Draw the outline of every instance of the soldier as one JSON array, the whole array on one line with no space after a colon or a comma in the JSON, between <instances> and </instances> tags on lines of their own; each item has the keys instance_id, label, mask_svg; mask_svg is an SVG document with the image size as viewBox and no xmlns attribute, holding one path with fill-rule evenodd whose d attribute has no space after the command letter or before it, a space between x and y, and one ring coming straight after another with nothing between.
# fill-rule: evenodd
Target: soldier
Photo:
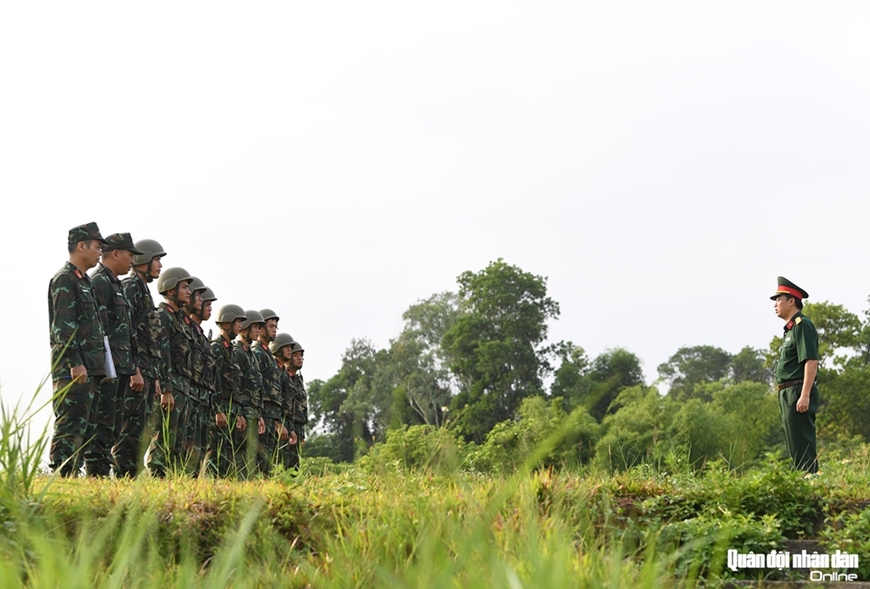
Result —
<instances>
[{"instance_id":1,"label":"soldier","mask_svg":"<svg viewBox=\"0 0 870 589\"><path fill-rule=\"evenodd\" d=\"M129 233L115 233L106 238L107 244L103 248L101 265L91 277L94 293L99 304L103 325L108 335L111 353L117 378L105 379L98 385L83 451L86 472L89 476L108 477L113 462L111 451L120 430L120 411L127 389L131 389L131 394L140 395L144 386L144 381L135 362L135 351L132 341L131 318L128 302L118 277L127 274L131 269L134 255L140 255L144 253L136 248Z\"/></svg>"},{"instance_id":2,"label":"soldier","mask_svg":"<svg viewBox=\"0 0 870 589\"><path fill-rule=\"evenodd\" d=\"M293 428L297 435L298 443L290 445L290 460L289 467L298 469L300 464L299 457L301 453L301 448L305 442L305 426L308 421L308 402L301 370L304 363L304 350L299 342L294 342L290 362L285 365L290 379L294 400L292 420Z\"/></svg>"},{"instance_id":3,"label":"soldier","mask_svg":"<svg viewBox=\"0 0 870 589\"><path fill-rule=\"evenodd\" d=\"M105 375L106 356L103 329L100 319L98 306L87 271L99 262L102 246L106 244L95 222L71 228L68 237L69 260L51 279L48 292L53 391L54 429L50 449L50 468L64 476L71 476L77 473L79 460L77 455L84 441L97 382Z\"/></svg>"},{"instance_id":4,"label":"soldier","mask_svg":"<svg viewBox=\"0 0 870 589\"><path fill-rule=\"evenodd\" d=\"M289 364L292 360L292 352L295 341L288 333L279 333L269 345L270 350L277 365L280 369L281 375L282 414L281 420L288 437L278 446L278 459L286 471L293 468L294 464L294 459L297 455L295 451L291 453L291 448L296 446L298 439L294 427L295 401L293 388L290 375L285 368L285 364ZM296 459L295 464L299 464Z\"/></svg>"},{"instance_id":5,"label":"soldier","mask_svg":"<svg viewBox=\"0 0 870 589\"><path fill-rule=\"evenodd\" d=\"M244 310L239 305L227 304L219 309L216 316L216 323L220 333L211 343L211 349L217 363L216 367L219 384L213 408L215 416L215 427L210 445L211 462L218 476L239 475L239 470L236 455L246 434L247 424L242 408L241 370L233 358L234 347L233 342L242 329L242 323L246 318Z\"/></svg>"},{"instance_id":6,"label":"soldier","mask_svg":"<svg viewBox=\"0 0 870 589\"><path fill-rule=\"evenodd\" d=\"M284 372L283 366L279 365L269 349L269 344L275 340L279 318L275 312L270 309L264 309L260 311L264 321L264 326L260 333L259 340L252 345L252 353L259 367L263 379L262 414L265 425L265 431L260 437L258 456L259 472L268 477L276 460L279 445L289 439L289 434L284 424L283 376Z\"/></svg>"},{"instance_id":7,"label":"soldier","mask_svg":"<svg viewBox=\"0 0 870 589\"><path fill-rule=\"evenodd\" d=\"M196 301L190 308L191 326L194 333L194 341L192 362L193 376L192 386L199 394L191 395L195 400L190 432L193 437L193 446L195 462L192 464L195 474L201 473L206 461L206 454L213 416L212 409L216 387L216 360L211 349L209 339L201 327L201 323L211 317L212 304L216 297L211 289L205 286L199 278L194 278L191 284L192 296Z\"/></svg>"},{"instance_id":8,"label":"soldier","mask_svg":"<svg viewBox=\"0 0 870 589\"><path fill-rule=\"evenodd\" d=\"M252 343L257 341L264 323L261 314L255 310L245 310L245 319L242 323L240 332L234 343L233 358L241 372L241 409L248 425L243 443L236 446L242 457L240 468L243 476L250 477L257 473L256 459L258 447L258 436L263 434L265 430L265 423L262 417L262 395L263 385L261 372L251 350Z\"/></svg>"},{"instance_id":9,"label":"soldier","mask_svg":"<svg viewBox=\"0 0 870 589\"><path fill-rule=\"evenodd\" d=\"M815 419L819 403L819 395L815 380L819 365L818 335L815 327L809 318L802 314L803 300L809 297L807 292L780 275L777 280L778 288L771 298L774 302L775 314L785 321L783 341L775 372L782 418L789 454L797 468L811 474L817 473L818 467L817 461Z\"/></svg>"},{"instance_id":10,"label":"soldier","mask_svg":"<svg viewBox=\"0 0 870 589\"><path fill-rule=\"evenodd\" d=\"M150 437L151 404L157 401L164 410L170 411L175 403L171 392L162 393L160 383L161 347L159 342L163 340L161 326L148 285L160 275L162 267L162 257L166 255L164 248L155 240L145 239L136 242L135 247L143 253L133 255L133 273L122 281L123 291L129 303L136 354L135 358L138 370L143 380L143 386L138 395L133 389L126 391L120 412L120 429L113 452L117 477L134 477L143 469L142 462Z\"/></svg>"},{"instance_id":11,"label":"soldier","mask_svg":"<svg viewBox=\"0 0 870 589\"><path fill-rule=\"evenodd\" d=\"M157 311L165 337L162 341L162 355L161 386L164 392L172 392L174 399L174 409L170 412L158 411L155 423L156 434L149 458L149 467L154 476L164 477L171 466L182 472L186 471L191 449L191 441L184 438L190 418L191 406L190 394L192 371L190 365L193 337L190 326L191 320L182 308L191 301L190 283L194 278L183 269L175 267L162 272L158 280L158 290L164 298Z\"/></svg>"}]
</instances>

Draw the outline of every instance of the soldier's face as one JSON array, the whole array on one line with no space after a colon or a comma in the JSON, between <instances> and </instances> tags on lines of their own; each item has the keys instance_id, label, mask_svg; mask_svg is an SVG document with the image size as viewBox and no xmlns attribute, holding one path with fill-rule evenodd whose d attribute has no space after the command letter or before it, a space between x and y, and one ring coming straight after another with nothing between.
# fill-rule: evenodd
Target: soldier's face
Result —
<instances>
[{"instance_id":1,"label":"soldier's face","mask_svg":"<svg viewBox=\"0 0 870 589\"><path fill-rule=\"evenodd\" d=\"M202 310L201 315L204 322L210 319L212 312L212 301L207 301L202 304Z\"/></svg>"},{"instance_id":2,"label":"soldier's face","mask_svg":"<svg viewBox=\"0 0 870 589\"><path fill-rule=\"evenodd\" d=\"M95 240L89 240L86 242L80 242L84 244L82 251L84 255L84 260L89 268L96 266L100 259L101 255L101 245L99 241Z\"/></svg>"},{"instance_id":3,"label":"soldier's face","mask_svg":"<svg viewBox=\"0 0 870 589\"><path fill-rule=\"evenodd\" d=\"M200 291L196 291L190 295L191 299L190 306L191 310L196 313L200 312L202 309L202 296Z\"/></svg>"},{"instance_id":4,"label":"soldier's face","mask_svg":"<svg viewBox=\"0 0 870 589\"><path fill-rule=\"evenodd\" d=\"M182 281L178 283L176 297L179 302L183 304L187 304L190 303L191 297L191 293L188 281Z\"/></svg>"},{"instance_id":5,"label":"soldier's face","mask_svg":"<svg viewBox=\"0 0 870 589\"><path fill-rule=\"evenodd\" d=\"M159 277L162 267L162 256L156 256L152 259L151 268L151 275L150 273L151 278L156 279Z\"/></svg>"},{"instance_id":6,"label":"soldier's face","mask_svg":"<svg viewBox=\"0 0 870 589\"><path fill-rule=\"evenodd\" d=\"M248 337L252 341L258 340L261 334L263 323L254 323L249 326Z\"/></svg>"},{"instance_id":7,"label":"soldier's face","mask_svg":"<svg viewBox=\"0 0 870 589\"><path fill-rule=\"evenodd\" d=\"M293 365L297 370L302 368L304 363L304 352L298 351L292 354Z\"/></svg>"},{"instance_id":8,"label":"soldier's face","mask_svg":"<svg viewBox=\"0 0 870 589\"><path fill-rule=\"evenodd\" d=\"M280 359L283 363L292 362L292 347L289 345L280 348Z\"/></svg>"},{"instance_id":9,"label":"soldier's face","mask_svg":"<svg viewBox=\"0 0 870 589\"><path fill-rule=\"evenodd\" d=\"M277 334L277 329L278 321L275 319L268 319L265 324L264 334L269 341L273 341Z\"/></svg>"},{"instance_id":10,"label":"soldier's face","mask_svg":"<svg viewBox=\"0 0 870 589\"><path fill-rule=\"evenodd\" d=\"M116 250L118 253L118 257L120 269L118 273L119 276L129 273L132 267L133 257L133 253L128 250Z\"/></svg>"},{"instance_id":11,"label":"soldier's face","mask_svg":"<svg viewBox=\"0 0 870 589\"><path fill-rule=\"evenodd\" d=\"M774 310L777 316L783 319L790 319L795 314L797 310L794 299L787 295L779 295L774 301Z\"/></svg>"},{"instance_id":12,"label":"soldier's face","mask_svg":"<svg viewBox=\"0 0 870 589\"><path fill-rule=\"evenodd\" d=\"M242 328L242 321L241 319L237 319L233 321L231 329L231 333L234 338L236 336L241 332Z\"/></svg>"}]
</instances>

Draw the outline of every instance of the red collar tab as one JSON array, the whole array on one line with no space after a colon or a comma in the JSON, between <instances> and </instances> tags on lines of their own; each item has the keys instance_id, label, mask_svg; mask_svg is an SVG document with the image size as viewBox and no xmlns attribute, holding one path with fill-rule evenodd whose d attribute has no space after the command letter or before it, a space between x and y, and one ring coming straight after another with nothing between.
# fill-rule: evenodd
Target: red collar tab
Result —
<instances>
[{"instance_id":1,"label":"red collar tab","mask_svg":"<svg viewBox=\"0 0 870 589\"><path fill-rule=\"evenodd\" d=\"M76 276L80 279L82 279L83 278L81 273L77 268L74 272Z\"/></svg>"},{"instance_id":2,"label":"red collar tab","mask_svg":"<svg viewBox=\"0 0 870 589\"><path fill-rule=\"evenodd\" d=\"M793 320L789 320L786 324L785 327L785 331L788 331L792 329L793 328L795 324Z\"/></svg>"},{"instance_id":3,"label":"red collar tab","mask_svg":"<svg viewBox=\"0 0 870 589\"><path fill-rule=\"evenodd\" d=\"M184 317L184 321L189 325L190 324L190 320L189 316L185 315Z\"/></svg>"},{"instance_id":4,"label":"red collar tab","mask_svg":"<svg viewBox=\"0 0 870 589\"><path fill-rule=\"evenodd\" d=\"M777 294L788 294L793 296L800 300L804 299L803 298L803 294L798 290L787 286L778 286L777 290Z\"/></svg>"},{"instance_id":5,"label":"red collar tab","mask_svg":"<svg viewBox=\"0 0 870 589\"><path fill-rule=\"evenodd\" d=\"M223 344L225 348L229 348L229 342L225 340L224 339Z\"/></svg>"}]
</instances>

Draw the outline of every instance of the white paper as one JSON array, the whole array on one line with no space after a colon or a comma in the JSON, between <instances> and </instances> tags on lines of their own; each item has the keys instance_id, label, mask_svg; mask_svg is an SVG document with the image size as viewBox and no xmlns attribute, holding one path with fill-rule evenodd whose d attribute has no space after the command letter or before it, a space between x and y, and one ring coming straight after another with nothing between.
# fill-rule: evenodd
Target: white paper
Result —
<instances>
[{"instance_id":1,"label":"white paper","mask_svg":"<svg viewBox=\"0 0 870 589\"><path fill-rule=\"evenodd\" d=\"M104 366L106 375L104 380L117 378L117 374L114 365L111 351L108 336L104 336L104 344L106 353L105 358L105 362Z\"/></svg>"}]
</instances>

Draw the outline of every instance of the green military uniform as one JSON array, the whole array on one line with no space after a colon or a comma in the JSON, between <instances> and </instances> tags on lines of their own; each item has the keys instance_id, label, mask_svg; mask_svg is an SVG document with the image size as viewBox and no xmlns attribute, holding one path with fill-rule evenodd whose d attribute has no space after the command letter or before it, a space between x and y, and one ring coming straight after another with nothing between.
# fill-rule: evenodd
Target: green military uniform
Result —
<instances>
[{"instance_id":1,"label":"green military uniform","mask_svg":"<svg viewBox=\"0 0 870 589\"><path fill-rule=\"evenodd\" d=\"M782 421L786 436L787 448L796 468L812 473L818 472L815 421L819 403L819 392L814 381L810 392L809 407L806 412L798 412L796 406L801 393L804 381L804 368L807 360L819 360L817 331L811 320L799 311L785 324L783 339L775 372L775 378L779 392L779 399ZM801 299L808 298L807 293L783 277L778 277L778 291L770 299L775 299L779 296L785 294Z\"/></svg>"},{"instance_id":2,"label":"green military uniform","mask_svg":"<svg viewBox=\"0 0 870 589\"><path fill-rule=\"evenodd\" d=\"M102 264L91 277L94 292L100 307L101 319L109 340L112 358L117 379L105 379L98 385L92 410L83 454L87 473L92 476L108 476L113 462L112 451L120 426L121 409L124 396L129 393L140 394L130 390L130 379L135 373L135 349L133 344L129 303L123 291L121 282L108 267ZM106 239L109 244L104 250L104 254L113 249L129 250L136 254L142 254L135 246L129 233L109 235Z\"/></svg>"},{"instance_id":3,"label":"green military uniform","mask_svg":"<svg viewBox=\"0 0 870 589\"><path fill-rule=\"evenodd\" d=\"M105 374L104 330L100 320L99 309L89 276L69 261L54 275L49 284L48 297L53 390L54 430L50 447L50 467L65 476L77 473L79 460L75 457L84 442L97 383ZM96 240L105 243L95 222L70 229L68 243L72 247L83 241ZM87 379L81 383L72 383L70 370L81 365L87 370Z\"/></svg>"},{"instance_id":4,"label":"green military uniform","mask_svg":"<svg viewBox=\"0 0 870 589\"><path fill-rule=\"evenodd\" d=\"M289 451L286 455L287 463L287 468L298 468L300 463L299 455L299 451L305 438L305 427L308 421L308 401L301 369L292 374L288 371L293 401L290 419L292 427L297 436L297 445L289 445ZM297 342L293 342L293 353L300 352L304 352L303 346Z\"/></svg>"},{"instance_id":5,"label":"green military uniform","mask_svg":"<svg viewBox=\"0 0 870 589\"><path fill-rule=\"evenodd\" d=\"M115 459L116 477L133 477L142 469L142 460L150 438L149 422L151 417L151 409L156 397L156 384L160 378L162 328L151 293L145 280L135 271L121 282L130 310L136 363L144 382L143 390L138 393L130 389L126 391L120 411L119 430L113 454ZM162 257L166 255L161 246L155 240L141 240L136 243L137 248L145 250L145 254L134 257L134 265L151 264L153 257Z\"/></svg>"},{"instance_id":6,"label":"green military uniform","mask_svg":"<svg viewBox=\"0 0 870 589\"><path fill-rule=\"evenodd\" d=\"M258 430L258 424L262 409L262 393L263 385L261 372L249 345L240 339L236 339L233 348L233 360L239 368L241 376L241 384L240 393L237 397L239 407L247 422L247 428L245 432L236 432L235 440L239 472L245 477L252 477L257 472Z\"/></svg>"},{"instance_id":7,"label":"green military uniform","mask_svg":"<svg viewBox=\"0 0 870 589\"><path fill-rule=\"evenodd\" d=\"M283 384L283 368L274 357L266 345L259 341L253 343L251 347L253 356L260 370L263 382L262 397L262 414L265 424L265 432L260 437L260 446L258 454L259 469L266 477L271 473L272 467L275 463L280 441L276 427L278 423L283 423L284 411L282 390Z\"/></svg>"},{"instance_id":8,"label":"green military uniform","mask_svg":"<svg viewBox=\"0 0 870 589\"><path fill-rule=\"evenodd\" d=\"M241 414L238 396L241 390L241 371L233 358L233 343L220 333L211 343L211 350L216 362L216 369L218 382L212 410L215 415L222 413L226 416L227 426L222 428L215 425L210 445L210 454L213 468L219 476L225 477L238 472L236 465L235 428L236 417Z\"/></svg>"},{"instance_id":9,"label":"green military uniform","mask_svg":"<svg viewBox=\"0 0 870 589\"><path fill-rule=\"evenodd\" d=\"M192 362L193 370L193 385L198 393L195 400L195 413L191 418L195 464L197 471L203 465L208 447L211 424L214 419L213 409L215 392L217 388L217 363L208 339L201 327L196 321L191 321L191 327L194 333L194 338Z\"/></svg>"}]
</instances>

